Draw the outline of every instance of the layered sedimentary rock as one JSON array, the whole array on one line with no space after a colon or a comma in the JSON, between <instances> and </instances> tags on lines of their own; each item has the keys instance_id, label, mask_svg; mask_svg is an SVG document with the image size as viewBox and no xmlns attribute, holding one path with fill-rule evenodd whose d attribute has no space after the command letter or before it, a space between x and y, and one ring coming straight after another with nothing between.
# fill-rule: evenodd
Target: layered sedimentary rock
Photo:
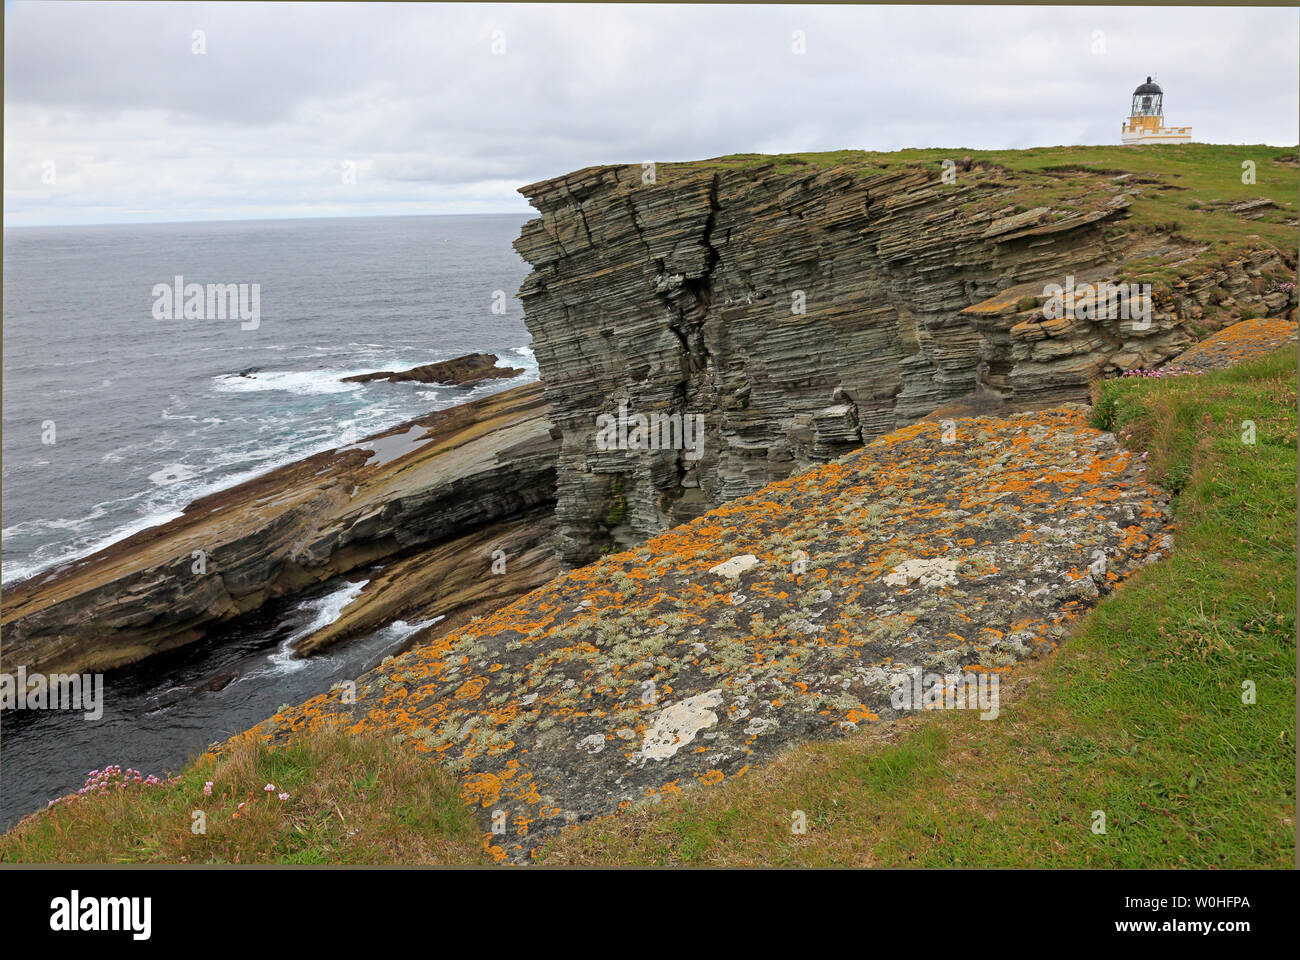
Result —
<instances>
[{"instance_id":1,"label":"layered sedimentary rock","mask_svg":"<svg viewBox=\"0 0 1300 960\"><path fill-rule=\"evenodd\" d=\"M1106 372L1158 364L1189 346L1199 297L1238 297L1243 303L1288 297L1251 286L1278 260L1274 250L1242 257L1194 289L1182 288L1151 304L1149 324L1120 318L1047 323L1040 296L1048 284L1120 278L1122 265L1139 257L1172 262L1197 254L1196 244L1174 233L1133 235L1121 227L1138 186L1107 180L1055 208L998 204L1015 177L995 167L946 183L937 170L897 169L870 175L846 168L785 172L772 163L714 161L661 169L651 178L641 166L596 166L521 188L541 217L525 225L516 247L534 268L520 292L541 373L563 441L557 465L558 553L567 564L578 565L857 446L950 404L954 410L1034 409L1088 397L1089 381ZM703 414L704 440L697 457L672 444L646 449L609 448L599 443L598 417Z\"/></svg>"},{"instance_id":2,"label":"layered sedimentary rock","mask_svg":"<svg viewBox=\"0 0 1300 960\"><path fill-rule=\"evenodd\" d=\"M477 611L543 583L555 572L550 543L556 448L541 387L532 383L414 420L347 447L321 453L190 504L180 518L137 534L83 559L4 589L2 668L71 673L117 667L197 640L216 625L311 584L360 568L374 569L366 588L337 623L299 642L307 652L395 619L442 615L451 627L469 607Z\"/></svg>"},{"instance_id":3,"label":"layered sedimentary rock","mask_svg":"<svg viewBox=\"0 0 1300 960\"><path fill-rule=\"evenodd\" d=\"M1144 480L1141 457L1117 447L1115 436L1089 428L1080 409L1020 415L908 426L834 462L769 486L626 551L565 574L500 610L383 664L358 679L355 703L336 690L283 710L250 733L279 743L323 724L390 734L455 772L495 857L523 861L561 828L688 788L739 776L787 746L881 723L924 705L918 695L900 696L919 682L963 689L984 682L985 699L959 706L996 714L996 684L1024 658L1049 650L1065 637L1073 621L1132 570L1170 550L1167 497Z\"/></svg>"},{"instance_id":4,"label":"layered sedimentary rock","mask_svg":"<svg viewBox=\"0 0 1300 960\"><path fill-rule=\"evenodd\" d=\"M499 358L493 354L475 353L443 361L418 366L405 371L379 371L342 378L342 382L359 382L382 381L396 382L409 381L470 387L489 379L506 379L515 377L524 372L521 368L501 367L497 366Z\"/></svg>"},{"instance_id":5,"label":"layered sedimentary rock","mask_svg":"<svg viewBox=\"0 0 1300 960\"><path fill-rule=\"evenodd\" d=\"M1104 375L1154 368L1174 359L1198 338L1197 322L1205 318L1204 308L1211 296L1276 310L1290 306L1290 293L1258 283L1264 272L1283 267L1276 251L1260 248L1162 294L1144 292L1105 273L1086 271L1069 278L1074 299L1067 301L1063 292L1054 311L1043 295L1043 283L1036 281L1011 287L997 295L960 311L982 338L980 354L984 384L999 392L1015 409L1036 409L1086 397L1091 382Z\"/></svg>"}]
</instances>

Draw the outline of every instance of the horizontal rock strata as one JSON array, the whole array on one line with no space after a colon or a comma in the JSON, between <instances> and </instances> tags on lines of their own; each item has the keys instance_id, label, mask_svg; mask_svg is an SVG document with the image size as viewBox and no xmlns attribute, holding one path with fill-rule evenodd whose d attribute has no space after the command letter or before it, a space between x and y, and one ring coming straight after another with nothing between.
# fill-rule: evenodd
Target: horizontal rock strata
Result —
<instances>
[{"instance_id":1,"label":"horizontal rock strata","mask_svg":"<svg viewBox=\"0 0 1300 960\"><path fill-rule=\"evenodd\" d=\"M529 384L423 417L348 447L322 453L192 503L180 518L129 537L91 556L4 589L2 666L6 671L74 672L111 669L199 639L212 627L307 586L350 571L389 563L344 612L344 621L300 642L302 650L314 650L395 617L435 612L444 616L470 604L517 595L552 575L550 506L554 495L554 460L557 448L540 384ZM492 566L496 549L502 549L504 572L495 575Z\"/></svg>"},{"instance_id":2,"label":"horizontal rock strata","mask_svg":"<svg viewBox=\"0 0 1300 960\"><path fill-rule=\"evenodd\" d=\"M687 165L594 167L521 188L541 217L526 224L515 246L534 268L520 292L540 369L563 441L557 465L558 552L567 564L578 565L848 450L947 405L956 413L1036 409L1088 397L1089 382L1102 374L1164 362L1196 339L1186 323L1199 317L1204 303L1286 302L1289 295L1263 283L1266 272L1284 267L1275 250L1262 249L1154 299L1149 327L1118 319L1045 323L1040 295L1047 284L1119 278L1126 262L1179 262L1201 249L1176 233L1135 235L1123 227L1139 185L1079 173L1061 181L1075 194L1029 210L997 200L1017 184L1012 173L992 166L945 184L937 169L899 168L874 174L842 168L785 171L773 163L723 160ZM704 438L697 451L602 447L598 417L702 414Z\"/></svg>"},{"instance_id":3,"label":"horizontal rock strata","mask_svg":"<svg viewBox=\"0 0 1300 960\"><path fill-rule=\"evenodd\" d=\"M360 678L355 703L336 690L281 712L248 734L281 743L322 723L392 734L458 773L464 798L480 812L485 842L499 859L525 860L547 838L570 824L738 775L792 743L844 733L897 716L895 692L915 670L956 678L1001 676L1020 659L1052 648L1077 618L1129 571L1169 550L1167 498L1143 479L1142 459L1118 448L1114 436L1088 428L1081 410L1068 409L996 419L957 419L949 431L933 421L902 428L833 463L765 487L645 543L557 578L503 609L399 656Z\"/></svg>"}]
</instances>

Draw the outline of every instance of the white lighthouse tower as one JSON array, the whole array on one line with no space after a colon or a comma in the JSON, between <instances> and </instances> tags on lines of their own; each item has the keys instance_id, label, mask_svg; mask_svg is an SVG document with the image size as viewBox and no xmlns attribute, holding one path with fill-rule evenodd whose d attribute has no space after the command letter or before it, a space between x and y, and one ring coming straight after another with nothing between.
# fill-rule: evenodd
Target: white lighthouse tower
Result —
<instances>
[{"instance_id":1,"label":"white lighthouse tower","mask_svg":"<svg viewBox=\"0 0 1300 960\"><path fill-rule=\"evenodd\" d=\"M1145 83L1138 86L1133 93L1130 115L1122 127L1121 138L1123 144L1168 143L1187 143L1191 141L1191 127L1173 127L1165 125L1163 113L1163 90L1148 76Z\"/></svg>"}]
</instances>

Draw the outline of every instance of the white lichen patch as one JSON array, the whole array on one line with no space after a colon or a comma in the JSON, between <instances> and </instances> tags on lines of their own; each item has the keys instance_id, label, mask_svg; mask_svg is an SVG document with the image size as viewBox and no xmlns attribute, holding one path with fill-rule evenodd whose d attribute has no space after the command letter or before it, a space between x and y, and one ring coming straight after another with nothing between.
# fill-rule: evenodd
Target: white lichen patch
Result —
<instances>
[{"instance_id":1,"label":"white lichen patch","mask_svg":"<svg viewBox=\"0 0 1300 960\"><path fill-rule=\"evenodd\" d=\"M894 567L891 573L885 576L884 583L894 586L905 586L915 581L925 587L941 587L954 585L957 581L955 572L958 564L956 560L940 558L908 560Z\"/></svg>"},{"instance_id":2,"label":"white lichen patch","mask_svg":"<svg viewBox=\"0 0 1300 960\"><path fill-rule=\"evenodd\" d=\"M709 569L709 573L726 578L734 578L758 565L758 558L751 553L734 557Z\"/></svg>"},{"instance_id":3,"label":"white lichen patch","mask_svg":"<svg viewBox=\"0 0 1300 960\"><path fill-rule=\"evenodd\" d=\"M664 708L656 717L645 734L642 746L633 759L640 760L648 759L663 760L670 758L683 747L692 742L700 731L717 724L719 718L712 708L722 705L721 689L713 689Z\"/></svg>"}]
</instances>

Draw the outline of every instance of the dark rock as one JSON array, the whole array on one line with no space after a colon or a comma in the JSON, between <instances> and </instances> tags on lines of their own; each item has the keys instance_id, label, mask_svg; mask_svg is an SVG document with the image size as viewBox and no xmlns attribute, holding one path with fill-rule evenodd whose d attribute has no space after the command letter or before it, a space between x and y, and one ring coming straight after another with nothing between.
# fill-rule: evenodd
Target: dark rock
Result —
<instances>
[{"instance_id":1,"label":"dark rock","mask_svg":"<svg viewBox=\"0 0 1300 960\"><path fill-rule=\"evenodd\" d=\"M198 640L215 625L331 577L386 559L411 576L393 586L393 574L378 576L335 624L300 642L299 650L312 651L409 613L445 616L532 588L555 573L549 546L556 447L540 385L531 383L411 421L347 448L319 454L191 503L180 518L131 536L60 570L4 587L2 669L73 673L111 669ZM506 543L508 575L492 576L478 554ZM447 589L433 589L429 579L445 579L461 566L476 574L465 583L452 576ZM381 458L372 452L400 435L396 450Z\"/></svg>"},{"instance_id":2,"label":"dark rock","mask_svg":"<svg viewBox=\"0 0 1300 960\"><path fill-rule=\"evenodd\" d=\"M492 354L474 353L449 360L423 365L401 372L381 371L342 378L342 382L388 381L393 382L409 381L469 387L490 379L512 378L524 372L522 368L497 367L498 357Z\"/></svg>"},{"instance_id":3,"label":"dark rock","mask_svg":"<svg viewBox=\"0 0 1300 960\"><path fill-rule=\"evenodd\" d=\"M241 674L238 670L233 670L216 675L196 688L197 691L210 692L217 692L223 689L235 680L239 678Z\"/></svg>"}]
</instances>

